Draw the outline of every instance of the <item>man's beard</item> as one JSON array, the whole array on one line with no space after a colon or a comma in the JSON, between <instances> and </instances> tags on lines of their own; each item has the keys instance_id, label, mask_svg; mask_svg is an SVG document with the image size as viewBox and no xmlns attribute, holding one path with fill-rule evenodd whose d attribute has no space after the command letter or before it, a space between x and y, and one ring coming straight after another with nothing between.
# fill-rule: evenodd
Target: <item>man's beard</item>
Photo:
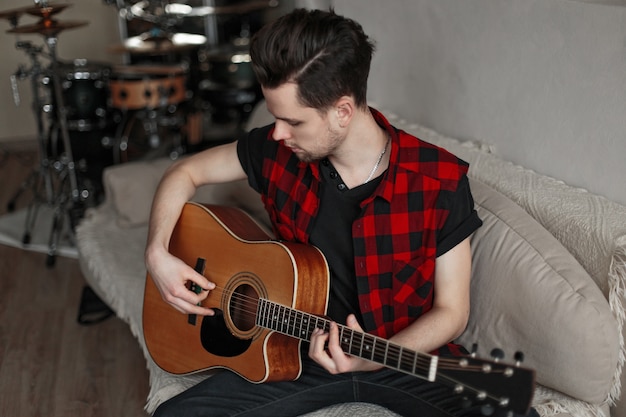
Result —
<instances>
[{"instance_id":1,"label":"man's beard","mask_svg":"<svg viewBox=\"0 0 626 417\"><path fill-rule=\"evenodd\" d=\"M333 154L343 141L344 137L342 134L333 130L329 127L327 131L327 145L325 149L320 149L316 151L307 151L301 148L297 148L302 152L294 152L295 155L302 161L306 163L312 163L310 162L321 160L328 157L329 155Z\"/></svg>"}]
</instances>

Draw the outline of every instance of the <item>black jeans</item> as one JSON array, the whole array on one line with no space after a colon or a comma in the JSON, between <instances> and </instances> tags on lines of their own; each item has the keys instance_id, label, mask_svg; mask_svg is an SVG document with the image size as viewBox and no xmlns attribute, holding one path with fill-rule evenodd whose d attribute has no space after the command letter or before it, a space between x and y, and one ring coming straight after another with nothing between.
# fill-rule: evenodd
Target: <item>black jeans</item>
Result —
<instances>
[{"instance_id":1,"label":"black jeans","mask_svg":"<svg viewBox=\"0 0 626 417\"><path fill-rule=\"evenodd\" d=\"M435 383L431 383L403 373L387 369L374 372L351 373L336 375L330 374L303 354L303 372L297 381L273 382L254 384L229 371L222 371L162 404L153 415L160 417L206 417L210 416L269 417L295 417L333 404L358 401L378 404L404 416L435 417L466 416L482 416L479 406L462 407L460 397L451 393L450 388ZM535 410L531 409L529 416L539 417Z\"/></svg>"}]
</instances>

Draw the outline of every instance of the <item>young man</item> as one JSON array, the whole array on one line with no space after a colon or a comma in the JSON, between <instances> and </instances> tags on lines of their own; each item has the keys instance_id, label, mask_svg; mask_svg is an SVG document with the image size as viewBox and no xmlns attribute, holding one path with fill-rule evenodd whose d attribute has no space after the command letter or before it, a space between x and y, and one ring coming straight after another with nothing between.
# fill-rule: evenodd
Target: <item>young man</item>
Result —
<instances>
[{"instance_id":1,"label":"young man","mask_svg":"<svg viewBox=\"0 0 626 417\"><path fill-rule=\"evenodd\" d=\"M175 164L163 177L153 203L145 264L165 300L184 314L214 315L213 310L198 305L215 285L168 252L169 239L182 208L200 185L247 178L250 185L260 193L279 239L315 244L324 254L332 271L328 315L335 322L380 336L417 351L457 355L463 349L452 342L466 327L470 308L469 293L471 262L469 236L480 226L466 176L468 165L449 153L392 127L382 114L367 106L366 90L373 45L358 24L332 12L296 10L262 29L252 40L251 51L253 66L275 124L254 130L239 141L198 153ZM444 404L450 397L448 389L346 354L340 348L336 324L327 333L316 330L304 353L302 376L296 381L253 384L231 372L222 371L160 406L156 416L295 416L336 403L354 401L378 403L406 416L451 416ZM205 290L199 294L189 291L185 284L192 281Z\"/></svg>"}]
</instances>

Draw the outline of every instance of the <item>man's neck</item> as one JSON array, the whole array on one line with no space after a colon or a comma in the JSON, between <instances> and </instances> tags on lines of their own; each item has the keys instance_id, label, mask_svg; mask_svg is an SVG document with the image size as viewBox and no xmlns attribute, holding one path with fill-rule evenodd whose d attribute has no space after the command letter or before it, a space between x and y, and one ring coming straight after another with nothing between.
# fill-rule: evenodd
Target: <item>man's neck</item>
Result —
<instances>
[{"instance_id":1,"label":"man's neck","mask_svg":"<svg viewBox=\"0 0 626 417\"><path fill-rule=\"evenodd\" d=\"M364 110L359 110L352 119L349 126L345 128L345 138L339 149L329 158L341 176L347 186L351 188L361 185L369 179L375 178L385 171L388 165L390 148L388 133L380 126L376 122L368 107Z\"/></svg>"}]
</instances>

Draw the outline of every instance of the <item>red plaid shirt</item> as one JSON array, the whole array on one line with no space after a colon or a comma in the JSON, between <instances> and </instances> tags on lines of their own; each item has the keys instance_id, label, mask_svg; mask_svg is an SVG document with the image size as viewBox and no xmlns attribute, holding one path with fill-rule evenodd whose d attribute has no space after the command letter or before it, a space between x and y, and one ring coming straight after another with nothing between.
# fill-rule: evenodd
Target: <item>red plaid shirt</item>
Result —
<instances>
[{"instance_id":1,"label":"red plaid shirt","mask_svg":"<svg viewBox=\"0 0 626 417\"><path fill-rule=\"evenodd\" d=\"M390 166L375 193L361 204L364 212L352 225L355 256L354 261L359 301L366 331L384 338L388 338L406 327L419 316L432 308L435 266L437 251L437 232L443 227L449 212L445 204L446 194L455 192L462 177L467 173L468 164L446 151L393 128L381 113L371 109L375 119L391 136ZM281 142L274 155L265 155L262 170L262 176L268 188L262 191L262 198L274 226L274 231L280 239L309 243L310 227L320 204L318 193L320 181L319 162L303 163ZM459 354L459 346L452 343L438 352ZM272 141L270 129L268 139Z\"/></svg>"}]
</instances>

